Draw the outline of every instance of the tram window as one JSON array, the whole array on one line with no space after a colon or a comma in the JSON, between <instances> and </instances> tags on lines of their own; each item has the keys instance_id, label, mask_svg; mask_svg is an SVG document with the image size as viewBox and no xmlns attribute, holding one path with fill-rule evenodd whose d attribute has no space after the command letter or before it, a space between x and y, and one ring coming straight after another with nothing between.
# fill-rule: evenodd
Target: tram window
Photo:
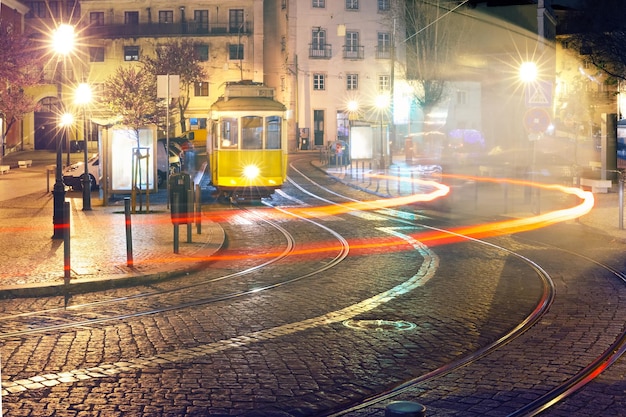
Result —
<instances>
[{"instance_id":1,"label":"tram window","mask_svg":"<svg viewBox=\"0 0 626 417\"><path fill-rule=\"evenodd\" d=\"M271 116L266 118L266 149L281 149L281 117L277 116Z\"/></svg>"},{"instance_id":2,"label":"tram window","mask_svg":"<svg viewBox=\"0 0 626 417\"><path fill-rule=\"evenodd\" d=\"M242 118L242 149L262 149L263 118L258 116L246 116Z\"/></svg>"},{"instance_id":3,"label":"tram window","mask_svg":"<svg viewBox=\"0 0 626 417\"><path fill-rule=\"evenodd\" d=\"M237 118L222 118L221 123L221 148L237 148L238 144L238 127Z\"/></svg>"}]
</instances>

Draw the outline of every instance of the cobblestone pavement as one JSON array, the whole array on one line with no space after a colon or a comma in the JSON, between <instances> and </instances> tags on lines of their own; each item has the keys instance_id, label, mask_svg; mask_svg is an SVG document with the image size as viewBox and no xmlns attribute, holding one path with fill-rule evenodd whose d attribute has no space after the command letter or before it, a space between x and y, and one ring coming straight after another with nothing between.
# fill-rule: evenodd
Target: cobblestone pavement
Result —
<instances>
[{"instance_id":1,"label":"cobblestone pavement","mask_svg":"<svg viewBox=\"0 0 626 417\"><path fill-rule=\"evenodd\" d=\"M181 227L180 254L173 254L173 229L166 205L154 199L150 214L136 214L132 216L134 267L127 266L125 219L121 203L103 207L94 192L93 211L81 211L81 194L70 192L68 196L72 211L71 248L71 284L77 286L84 285L86 289L104 288L113 281L130 283L145 279L151 280L185 272L201 266L203 261L222 246L224 235L222 227L208 219L202 226L202 234L197 234L194 227L191 244L185 242L185 226ZM62 292L64 286L63 263L63 243L50 238L52 233L52 198L43 183L41 190L0 202L0 240L3 250L0 256L0 294L5 297L13 295L34 296ZM183 391L186 386L191 392L179 392L181 402L193 402L200 410L206 404L202 398L194 398L194 387L202 386L202 368L196 369L193 374L183 374L170 367L167 359L159 355L140 358L144 363L112 362L112 367L96 367L79 370L71 374L59 374L55 378L73 380L93 380L102 376L139 370L145 381L145 398L149 398L151 387L160 385L160 379L175 378ZM407 192L403 184L393 180L420 168L397 161L388 171L388 178L381 181L363 181L364 173L371 171L366 167L351 169L327 166L315 161L317 165L339 180L380 195L394 195ZM612 239L626 241L626 231L619 228L618 192L595 194L595 207L579 220L582 224L601 231ZM618 363L613 371L600 378L583 397L574 398L575 403L549 412L555 416L582 415L579 410L585 406L585 396L595 395L611 399L626 397L623 386L618 384L624 373L624 364ZM181 349L175 355L201 356L208 353L220 352L222 344L245 344L239 337L217 343L209 343L200 351ZM66 396L72 404L80 404L80 399L88 391L101 389L105 392L107 387L88 381L83 387L73 386ZM0 177L0 181L23 181L31 173L45 168L40 165L21 169L13 166L10 172ZM269 359L278 361L284 359L286 366L285 372L298 372L298 356L286 343L283 347L288 355ZM489 200L481 195L474 206L465 209L485 215L502 209L490 206ZM228 358L217 355L214 360L223 361L224 367L237 366L238 361L268 361L264 357ZM125 405L128 415L146 407L140 399L134 403ZM149 369L151 361L164 365L166 372L152 374ZM353 415L382 416L382 409L367 409ZM446 390L446 386L428 388L432 397ZM61 385L52 390L62 398L67 388ZM531 209L529 205L509 208L527 213ZM413 400L424 392L411 393L405 400ZM124 396L120 390L112 390L111 397ZM102 416L107 414L106 401L102 400ZM124 340L118 335L108 335L122 344ZM312 349L305 354L315 357L318 353ZM123 389L125 381L123 376L117 383ZM224 380L225 384L238 384L233 380ZM458 398L459 402L480 400ZM495 373L491 376L497 380L503 376ZM563 307L563 316L568 314L568 307ZM230 399L224 398L225 410ZM45 384L43 381L31 381L35 384Z\"/></svg>"}]
</instances>

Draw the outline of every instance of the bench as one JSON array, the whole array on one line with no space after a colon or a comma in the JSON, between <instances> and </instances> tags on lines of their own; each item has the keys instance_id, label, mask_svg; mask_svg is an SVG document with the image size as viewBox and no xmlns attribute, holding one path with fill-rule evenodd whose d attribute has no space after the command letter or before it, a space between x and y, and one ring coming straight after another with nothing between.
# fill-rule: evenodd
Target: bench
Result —
<instances>
[{"instance_id":1,"label":"bench","mask_svg":"<svg viewBox=\"0 0 626 417\"><path fill-rule=\"evenodd\" d=\"M581 186L586 187L591 187L591 191L595 193L607 193L612 186L612 180L591 179L585 178L581 178L580 182Z\"/></svg>"},{"instance_id":2,"label":"bench","mask_svg":"<svg viewBox=\"0 0 626 417\"><path fill-rule=\"evenodd\" d=\"M19 160L18 163L19 168L26 168L32 166L32 160Z\"/></svg>"},{"instance_id":3,"label":"bench","mask_svg":"<svg viewBox=\"0 0 626 417\"><path fill-rule=\"evenodd\" d=\"M0 172L1 174L5 174L5 173L9 172L10 168L10 166L8 165L0 165Z\"/></svg>"}]
</instances>

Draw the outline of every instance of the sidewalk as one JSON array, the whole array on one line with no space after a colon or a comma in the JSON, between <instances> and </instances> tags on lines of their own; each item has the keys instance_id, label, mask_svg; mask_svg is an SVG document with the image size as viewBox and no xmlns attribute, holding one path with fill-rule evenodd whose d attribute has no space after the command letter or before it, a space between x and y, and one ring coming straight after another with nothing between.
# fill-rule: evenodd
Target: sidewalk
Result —
<instances>
[{"instance_id":1,"label":"sidewalk","mask_svg":"<svg viewBox=\"0 0 626 417\"><path fill-rule=\"evenodd\" d=\"M164 196L152 195L149 214L140 214L131 214L132 266L128 266L125 212L123 199L113 205L103 206L96 191L92 193L92 211L82 211L82 194L78 192L66 192L66 201L70 202L71 215L70 244L70 287L65 289L64 276L64 244L62 239L52 239L53 230L52 213L53 199L44 182L39 191L0 202L0 268L0 297L23 297L65 294L68 289L71 293L97 290L169 278L199 269L223 245L224 233L218 223L204 219L201 225L201 234L197 233L197 226L192 224L192 242L187 244L187 225L179 226L179 253L174 253L174 229ZM42 166L23 169L13 169L2 177L0 181L12 181L11 187L27 178L30 170L42 170ZM144 197L142 209L145 213L146 202Z\"/></svg>"},{"instance_id":2,"label":"sidewalk","mask_svg":"<svg viewBox=\"0 0 626 417\"><path fill-rule=\"evenodd\" d=\"M369 162L356 161L346 166L330 165L318 158L312 164L338 180L355 188L384 197L407 196L420 190L408 180L412 178L432 178L434 166L406 162L403 155L395 155L392 164L383 171L372 168ZM442 208L459 213L480 214L486 216L502 216L521 217L532 216L534 207L529 204L521 189L517 186L517 195L513 190L514 186L506 189L501 185L490 183L483 183L479 181L454 179L450 180L444 177L442 181L451 187L450 195L433 207ZM618 184L614 183L612 189L607 193L594 193L595 204L591 211L575 220L581 224L596 229L626 243L626 229L620 229L620 213ZM567 200L558 195L551 196L542 190L540 201L540 209L542 213L552 209L570 207L575 202L571 199ZM626 201L622 201L622 226L626 228ZM370 178L371 174L384 174L382 178Z\"/></svg>"}]
</instances>

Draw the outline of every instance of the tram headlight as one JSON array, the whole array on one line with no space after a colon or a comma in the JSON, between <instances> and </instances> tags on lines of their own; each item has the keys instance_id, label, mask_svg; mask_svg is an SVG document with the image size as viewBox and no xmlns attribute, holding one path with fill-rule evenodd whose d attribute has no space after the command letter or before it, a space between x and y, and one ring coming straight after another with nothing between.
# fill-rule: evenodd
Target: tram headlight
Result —
<instances>
[{"instance_id":1,"label":"tram headlight","mask_svg":"<svg viewBox=\"0 0 626 417\"><path fill-rule=\"evenodd\" d=\"M260 169L255 165L248 165L244 167L243 171L243 175L246 179L251 180L252 180L258 177L260 173Z\"/></svg>"}]
</instances>

